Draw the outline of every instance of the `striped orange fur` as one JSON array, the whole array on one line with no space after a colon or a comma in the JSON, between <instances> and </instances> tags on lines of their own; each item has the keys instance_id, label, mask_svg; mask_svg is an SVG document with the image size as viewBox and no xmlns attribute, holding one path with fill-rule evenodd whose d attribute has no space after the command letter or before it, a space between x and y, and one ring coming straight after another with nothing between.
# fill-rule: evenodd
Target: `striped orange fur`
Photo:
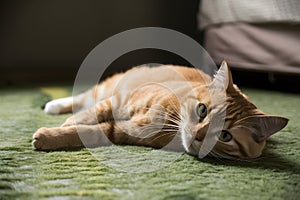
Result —
<instances>
[{"instance_id":1,"label":"striped orange fur","mask_svg":"<svg viewBox=\"0 0 300 200\"><path fill-rule=\"evenodd\" d=\"M154 67L143 66L134 68L124 73L117 74L100 83L88 91L72 98L56 99L46 105L45 112L51 114L60 114L73 111L77 112L60 127L52 128L40 128L33 136L33 146L38 150L56 150L70 148L95 147L112 144L146 146L156 148L164 148L179 151L183 150L192 155L198 156L209 130L213 130L210 134L210 140L214 141L213 145L207 154L212 156L228 158L240 158L244 159L258 157L262 152L267 138L285 127L288 121L283 117L268 115L257 109L239 89L233 83L231 73L228 64L224 61L213 79L208 75L197 69L179 66L165 65ZM220 125L221 129L214 128L212 121L224 113L224 124Z\"/></svg>"}]
</instances>

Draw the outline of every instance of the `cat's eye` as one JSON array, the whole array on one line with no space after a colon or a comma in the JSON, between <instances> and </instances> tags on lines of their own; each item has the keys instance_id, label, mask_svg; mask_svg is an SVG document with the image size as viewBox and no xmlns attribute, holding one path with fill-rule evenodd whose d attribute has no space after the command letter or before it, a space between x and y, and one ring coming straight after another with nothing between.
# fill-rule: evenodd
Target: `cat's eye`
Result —
<instances>
[{"instance_id":1,"label":"cat's eye","mask_svg":"<svg viewBox=\"0 0 300 200\"><path fill-rule=\"evenodd\" d=\"M203 104L199 103L196 109L196 111L197 115L201 118L199 119L204 119L207 115L207 107Z\"/></svg>"},{"instance_id":2,"label":"cat's eye","mask_svg":"<svg viewBox=\"0 0 300 200\"><path fill-rule=\"evenodd\" d=\"M232 140L232 135L227 131L222 131L222 132L219 137L219 140L223 142L230 142L228 141Z\"/></svg>"}]
</instances>

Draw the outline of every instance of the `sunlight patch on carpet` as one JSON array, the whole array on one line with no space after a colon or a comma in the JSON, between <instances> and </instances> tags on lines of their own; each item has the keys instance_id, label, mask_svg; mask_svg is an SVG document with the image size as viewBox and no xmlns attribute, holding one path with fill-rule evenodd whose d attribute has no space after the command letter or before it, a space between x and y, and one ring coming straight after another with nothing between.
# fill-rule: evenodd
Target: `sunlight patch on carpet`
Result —
<instances>
[{"instance_id":1,"label":"sunlight patch on carpet","mask_svg":"<svg viewBox=\"0 0 300 200\"><path fill-rule=\"evenodd\" d=\"M60 98L65 97L70 95L69 89L68 91L66 88L58 87L42 87L40 88L41 92L42 92L50 96L51 96L52 99Z\"/></svg>"}]
</instances>

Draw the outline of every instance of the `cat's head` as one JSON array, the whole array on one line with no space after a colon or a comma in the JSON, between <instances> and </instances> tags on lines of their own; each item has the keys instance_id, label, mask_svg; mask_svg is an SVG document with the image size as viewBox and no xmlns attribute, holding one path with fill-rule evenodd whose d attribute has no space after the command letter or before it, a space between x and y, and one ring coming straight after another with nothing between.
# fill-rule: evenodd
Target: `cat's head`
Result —
<instances>
[{"instance_id":1,"label":"cat's head","mask_svg":"<svg viewBox=\"0 0 300 200\"><path fill-rule=\"evenodd\" d=\"M266 139L286 126L288 119L283 117L268 115L257 109L237 87L233 83L230 70L226 62L223 62L219 70L211 83L204 87L195 88L187 98L181 109L182 121L181 126L182 141L186 151L191 154L198 156L204 156L208 154L214 156L229 158L254 158L260 156L265 145Z\"/></svg>"}]
</instances>

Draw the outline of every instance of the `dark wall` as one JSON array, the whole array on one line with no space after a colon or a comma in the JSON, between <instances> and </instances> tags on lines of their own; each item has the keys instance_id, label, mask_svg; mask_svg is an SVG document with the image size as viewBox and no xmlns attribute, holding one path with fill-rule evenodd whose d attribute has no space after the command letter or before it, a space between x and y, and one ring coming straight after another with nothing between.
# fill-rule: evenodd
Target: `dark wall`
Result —
<instances>
[{"instance_id":1,"label":"dark wall","mask_svg":"<svg viewBox=\"0 0 300 200\"><path fill-rule=\"evenodd\" d=\"M24 79L47 73L51 79L51 73L55 74L60 71L61 79L68 75L72 78L76 72L86 55L97 45L109 37L122 31L134 28L147 26L164 27L174 29L186 34L197 40L200 38L197 29L196 16L199 2L195 0L112 0L107 1L93 0L2 0L0 3L0 68L1 80L6 79ZM123 56L112 64L114 68L119 68L151 62L182 64L184 60L167 52L148 50L140 50L142 51L132 52Z\"/></svg>"}]
</instances>

